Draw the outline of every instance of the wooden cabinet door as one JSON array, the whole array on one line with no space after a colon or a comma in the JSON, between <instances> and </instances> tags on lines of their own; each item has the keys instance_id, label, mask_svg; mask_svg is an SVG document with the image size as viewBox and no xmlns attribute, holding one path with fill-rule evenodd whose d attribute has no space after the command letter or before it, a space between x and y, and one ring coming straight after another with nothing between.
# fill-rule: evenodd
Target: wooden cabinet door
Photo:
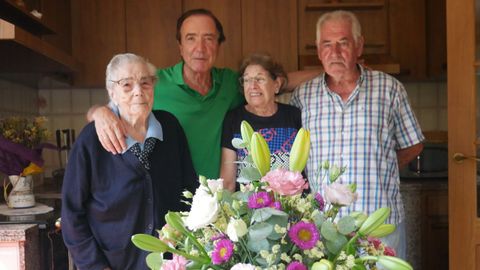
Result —
<instances>
[{"instance_id":1,"label":"wooden cabinet door","mask_svg":"<svg viewBox=\"0 0 480 270\"><path fill-rule=\"evenodd\" d=\"M111 0L71 0L72 20L72 54L82 64L82 69L75 77L75 85L95 87L103 87L105 83L105 72L106 66L114 54L125 52L126 48L125 25L125 6L123 1Z\"/></svg>"},{"instance_id":2,"label":"wooden cabinet door","mask_svg":"<svg viewBox=\"0 0 480 270\"><path fill-rule=\"evenodd\" d=\"M480 269L480 220L477 215L477 176L476 172L477 164L476 160L472 158L457 162L453 158L456 152L469 157L475 157L477 152L477 100L476 90L477 86L475 62L476 57L475 44L480 44L475 39L475 0L447 0L447 58L448 68L447 73L448 85L448 146L450 159L449 164L449 255L449 263L450 269L462 269L469 270Z\"/></svg>"},{"instance_id":3,"label":"wooden cabinet door","mask_svg":"<svg viewBox=\"0 0 480 270\"><path fill-rule=\"evenodd\" d=\"M298 70L298 47L297 43L298 35L297 27L298 23L297 14L297 1L293 0L242 0L242 55L246 56L251 53L256 52L266 52L270 54L279 62L280 62L287 71L293 71Z\"/></svg>"},{"instance_id":4,"label":"wooden cabinet door","mask_svg":"<svg viewBox=\"0 0 480 270\"><path fill-rule=\"evenodd\" d=\"M126 28L126 51L140 55L146 58L158 68L164 68L175 64L180 60L180 56L178 52L178 45L176 39L176 21L182 12L181 1L165 0L145 0L141 1L129 0L125 0Z\"/></svg>"}]
</instances>

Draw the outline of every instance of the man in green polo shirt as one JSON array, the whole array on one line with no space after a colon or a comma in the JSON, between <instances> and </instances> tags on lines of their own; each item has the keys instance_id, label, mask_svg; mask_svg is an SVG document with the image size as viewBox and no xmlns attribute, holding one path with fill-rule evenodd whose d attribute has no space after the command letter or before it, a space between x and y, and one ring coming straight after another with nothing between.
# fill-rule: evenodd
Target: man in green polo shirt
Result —
<instances>
[{"instance_id":1,"label":"man in green polo shirt","mask_svg":"<svg viewBox=\"0 0 480 270\"><path fill-rule=\"evenodd\" d=\"M243 103L244 99L240 92L237 73L229 69L217 68L213 67L220 45L225 39L222 26L218 19L209 11L204 9L186 11L177 21L177 38L181 55L183 61L172 67L158 70L157 74L159 78L155 88L154 104L153 108L168 111L177 117L185 132L189 145L194 166L198 174L211 178L217 178L219 174L221 149L220 142L223 120L227 111ZM121 153L126 146L124 140L124 130L117 118L113 115L108 107L99 107L92 114L100 140L105 149L113 153Z\"/></svg>"}]
</instances>

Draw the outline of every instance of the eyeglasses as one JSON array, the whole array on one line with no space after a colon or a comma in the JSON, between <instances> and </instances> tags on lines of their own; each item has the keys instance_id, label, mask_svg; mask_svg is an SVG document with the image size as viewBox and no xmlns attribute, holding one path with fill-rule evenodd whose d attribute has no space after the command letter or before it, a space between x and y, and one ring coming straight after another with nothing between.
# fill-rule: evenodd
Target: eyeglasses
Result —
<instances>
[{"instance_id":1,"label":"eyeglasses","mask_svg":"<svg viewBox=\"0 0 480 270\"><path fill-rule=\"evenodd\" d=\"M254 82L258 84L259 85L263 85L267 82L267 78L258 76L254 77L240 77L239 80L241 85L252 85Z\"/></svg>"},{"instance_id":2,"label":"eyeglasses","mask_svg":"<svg viewBox=\"0 0 480 270\"><path fill-rule=\"evenodd\" d=\"M114 80L109 80L112 82L117 84L125 91L129 91L133 90L135 82L136 83L143 89L148 89L153 87L157 79L156 76L145 76L137 80L133 78L129 77L130 78L124 78L116 81Z\"/></svg>"}]
</instances>

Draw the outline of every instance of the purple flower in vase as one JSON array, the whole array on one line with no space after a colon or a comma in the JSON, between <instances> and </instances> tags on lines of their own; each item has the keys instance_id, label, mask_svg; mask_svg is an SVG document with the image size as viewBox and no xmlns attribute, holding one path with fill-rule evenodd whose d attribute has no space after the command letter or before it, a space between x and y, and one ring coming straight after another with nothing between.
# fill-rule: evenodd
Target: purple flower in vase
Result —
<instances>
[{"instance_id":1,"label":"purple flower in vase","mask_svg":"<svg viewBox=\"0 0 480 270\"><path fill-rule=\"evenodd\" d=\"M295 261L293 262L292 262L287 266L286 270L307 270L307 267L303 264L301 262Z\"/></svg>"},{"instance_id":2,"label":"purple flower in vase","mask_svg":"<svg viewBox=\"0 0 480 270\"><path fill-rule=\"evenodd\" d=\"M301 221L291 227L288 234L293 243L301 249L306 250L315 247L316 243L320 238L319 232L314 223L305 222Z\"/></svg>"},{"instance_id":3,"label":"purple flower in vase","mask_svg":"<svg viewBox=\"0 0 480 270\"><path fill-rule=\"evenodd\" d=\"M260 208L267 207L272 203L272 200L270 196L267 192L259 192L251 195L248 199L248 207L251 209L256 209Z\"/></svg>"},{"instance_id":4,"label":"purple flower in vase","mask_svg":"<svg viewBox=\"0 0 480 270\"><path fill-rule=\"evenodd\" d=\"M211 256L213 264L218 265L226 262L232 257L233 253L234 245L230 240L226 239L222 239L217 242Z\"/></svg>"},{"instance_id":5,"label":"purple flower in vase","mask_svg":"<svg viewBox=\"0 0 480 270\"><path fill-rule=\"evenodd\" d=\"M318 192L315 195L315 201L317 202L319 210L322 211L324 210L325 205L325 201L322 195Z\"/></svg>"}]
</instances>

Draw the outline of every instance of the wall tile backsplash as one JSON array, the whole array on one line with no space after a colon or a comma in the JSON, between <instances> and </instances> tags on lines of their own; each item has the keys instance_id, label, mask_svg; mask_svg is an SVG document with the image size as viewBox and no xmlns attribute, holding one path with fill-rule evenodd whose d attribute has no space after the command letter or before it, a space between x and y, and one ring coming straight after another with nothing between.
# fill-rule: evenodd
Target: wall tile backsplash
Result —
<instances>
[{"instance_id":1,"label":"wall tile backsplash","mask_svg":"<svg viewBox=\"0 0 480 270\"><path fill-rule=\"evenodd\" d=\"M79 89L71 88L67 86L63 87L53 86L55 88L36 89L2 80L0 80L0 117L11 115L43 115L49 118L48 127L54 135L56 129L75 129L77 136L86 123L85 115L88 109L95 104L106 104L108 97L105 89ZM409 99L422 128L423 131L440 130L447 130L447 91L445 82L410 82L404 84L408 94ZM52 171L58 169L60 165L59 157L57 152L50 150L44 150L45 166L45 176L51 176ZM288 102L288 96L283 96L279 99L283 102ZM62 163L64 164L66 156L62 155ZM53 137L51 143L55 143Z\"/></svg>"}]
</instances>

